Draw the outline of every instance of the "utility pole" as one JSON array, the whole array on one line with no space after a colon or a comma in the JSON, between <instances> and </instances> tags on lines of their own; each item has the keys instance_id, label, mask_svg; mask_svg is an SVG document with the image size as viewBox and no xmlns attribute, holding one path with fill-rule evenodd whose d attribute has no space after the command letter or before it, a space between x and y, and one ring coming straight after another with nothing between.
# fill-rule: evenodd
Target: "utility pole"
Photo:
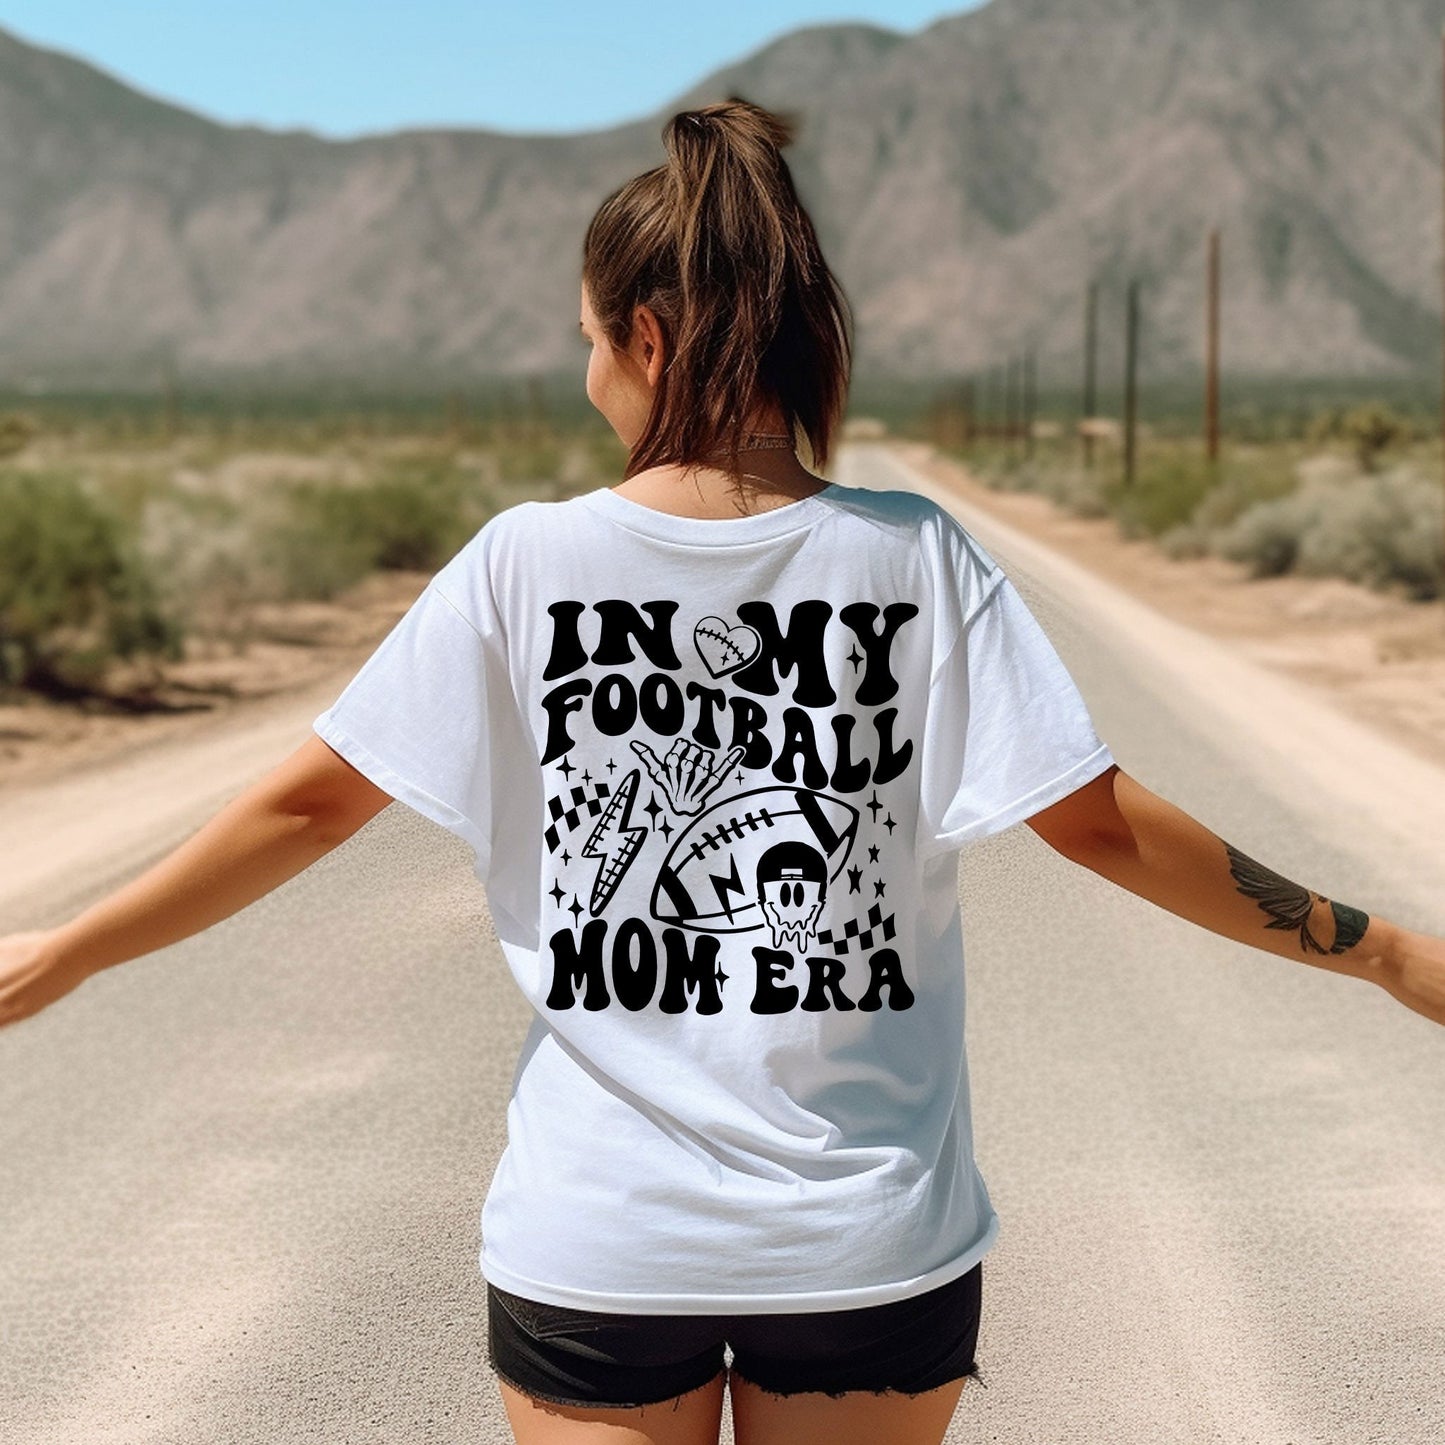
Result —
<instances>
[{"instance_id":1,"label":"utility pole","mask_svg":"<svg viewBox=\"0 0 1445 1445\"><path fill-rule=\"evenodd\" d=\"M1030 348L1023 357L1022 397L1022 430L1024 454L1026 458L1033 458L1034 416L1036 404L1036 368L1034 351Z\"/></svg>"},{"instance_id":2,"label":"utility pole","mask_svg":"<svg viewBox=\"0 0 1445 1445\"><path fill-rule=\"evenodd\" d=\"M1207 459L1211 465L1217 464L1219 452L1219 331L1220 309L1220 233L1215 227L1209 232L1207 290L1205 420Z\"/></svg>"},{"instance_id":3,"label":"utility pole","mask_svg":"<svg viewBox=\"0 0 1445 1445\"><path fill-rule=\"evenodd\" d=\"M1097 314L1098 296L1098 282L1092 279L1087 286L1085 314L1083 407L1084 424L1082 441L1084 466L1092 467L1094 444L1092 429L1096 411Z\"/></svg>"},{"instance_id":4,"label":"utility pole","mask_svg":"<svg viewBox=\"0 0 1445 1445\"><path fill-rule=\"evenodd\" d=\"M1018 388L1016 359L1011 356L1005 361L1004 404L1004 433L1007 449L1011 457L1013 452L1013 444L1018 434L1017 416Z\"/></svg>"},{"instance_id":5,"label":"utility pole","mask_svg":"<svg viewBox=\"0 0 1445 1445\"><path fill-rule=\"evenodd\" d=\"M178 373L174 349L168 349L164 357L161 370L162 416L162 433L167 444L174 441L178 433L180 424L180 403Z\"/></svg>"},{"instance_id":6,"label":"utility pole","mask_svg":"<svg viewBox=\"0 0 1445 1445\"><path fill-rule=\"evenodd\" d=\"M1125 372L1124 425L1124 486L1131 489L1135 481L1136 462L1137 390L1137 355L1139 320L1138 280L1131 280L1128 287L1127 301Z\"/></svg>"}]
</instances>

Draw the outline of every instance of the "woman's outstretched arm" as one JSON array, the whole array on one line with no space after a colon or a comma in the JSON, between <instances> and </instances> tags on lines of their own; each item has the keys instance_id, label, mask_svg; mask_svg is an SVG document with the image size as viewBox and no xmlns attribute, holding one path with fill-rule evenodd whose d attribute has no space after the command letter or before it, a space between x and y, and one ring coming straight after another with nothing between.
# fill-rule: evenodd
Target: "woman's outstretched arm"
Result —
<instances>
[{"instance_id":1,"label":"woman's outstretched arm","mask_svg":"<svg viewBox=\"0 0 1445 1445\"><path fill-rule=\"evenodd\" d=\"M1060 853L1156 905L1212 931L1278 955L1377 983L1407 1007L1445 1025L1445 940L1407 930L1345 902L1327 898L1285 878L1233 847L1185 812L1154 793L1115 766L1065 798L1027 819L1034 831Z\"/></svg>"},{"instance_id":2,"label":"woman's outstretched arm","mask_svg":"<svg viewBox=\"0 0 1445 1445\"><path fill-rule=\"evenodd\" d=\"M194 834L143 873L57 928L0 936L0 1026L33 1015L100 970L156 950L201 931L270 892L347 839L393 800L313 734L289 757L220 810Z\"/></svg>"}]
</instances>

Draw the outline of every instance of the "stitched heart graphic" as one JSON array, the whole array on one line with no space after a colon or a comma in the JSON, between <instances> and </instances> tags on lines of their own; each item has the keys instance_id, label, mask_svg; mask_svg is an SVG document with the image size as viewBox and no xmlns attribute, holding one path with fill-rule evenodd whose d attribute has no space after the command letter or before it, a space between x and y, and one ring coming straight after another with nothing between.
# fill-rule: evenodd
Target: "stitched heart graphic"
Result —
<instances>
[{"instance_id":1,"label":"stitched heart graphic","mask_svg":"<svg viewBox=\"0 0 1445 1445\"><path fill-rule=\"evenodd\" d=\"M757 655L761 646L760 635L751 627L743 624L731 625L725 619L710 615L697 622L694 631L694 642L700 656L711 675L716 679L744 665Z\"/></svg>"}]
</instances>

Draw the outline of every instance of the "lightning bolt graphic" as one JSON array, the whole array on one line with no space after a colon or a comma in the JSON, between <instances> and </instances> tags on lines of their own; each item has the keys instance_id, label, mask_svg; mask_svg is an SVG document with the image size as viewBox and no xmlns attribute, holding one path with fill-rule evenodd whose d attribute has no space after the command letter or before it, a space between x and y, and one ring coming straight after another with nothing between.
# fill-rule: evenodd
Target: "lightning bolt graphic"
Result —
<instances>
[{"instance_id":1,"label":"lightning bolt graphic","mask_svg":"<svg viewBox=\"0 0 1445 1445\"><path fill-rule=\"evenodd\" d=\"M728 918L729 922L733 920L730 895L735 892L741 897L744 893L744 888L739 878L736 854L732 854L730 861L730 874L726 876L710 874L709 878L713 885L720 904Z\"/></svg>"},{"instance_id":2,"label":"lightning bolt graphic","mask_svg":"<svg viewBox=\"0 0 1445 1445\"><path fill-rule=\"evenodd\" d=\"M595 916L607 905L621 881L648 830L641 826L628 826L641 769L633 769L622 781L583 846L582 856L601 860L592 891L588 910Z\"/></svg>"}]
</instances>

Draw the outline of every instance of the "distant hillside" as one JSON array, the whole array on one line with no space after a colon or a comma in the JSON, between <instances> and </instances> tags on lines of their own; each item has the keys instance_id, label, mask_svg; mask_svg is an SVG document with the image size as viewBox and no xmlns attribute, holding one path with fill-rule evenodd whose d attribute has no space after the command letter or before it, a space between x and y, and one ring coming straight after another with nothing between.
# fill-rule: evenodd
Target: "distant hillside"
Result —
<instances>
[{"instance_id":1,"label":"distant hillside","mask_svg":"<svg viewBox=\"0 0 1445 1445\"><path fill-rule=\"evenodd\" d=\"M1198 365L1204 235L1211 223L1224 229L1226 362L1237 371L1353 374L1430 367L1439 355L1440 0L995 0L910 36L855 23L799 29L701 82L647 121L576 136L516 136L476 130L411 131L353 141L219 125L141 95L87 65L0 34L0 385L30 377L103 383L153 376L170 358L182 377L451 379L581 369L574 335L581 233L598 201L625 178L663 159L658 129L670 111L736 91L805 118L790 162L858 318L859 373L926 376L983 365L1027 344L1058 364L1078 353L1083 284L1096 273L1113 307L1130 273L1144 279L1149 360L1157 374Z\"/></svg>"}]
</instances>

